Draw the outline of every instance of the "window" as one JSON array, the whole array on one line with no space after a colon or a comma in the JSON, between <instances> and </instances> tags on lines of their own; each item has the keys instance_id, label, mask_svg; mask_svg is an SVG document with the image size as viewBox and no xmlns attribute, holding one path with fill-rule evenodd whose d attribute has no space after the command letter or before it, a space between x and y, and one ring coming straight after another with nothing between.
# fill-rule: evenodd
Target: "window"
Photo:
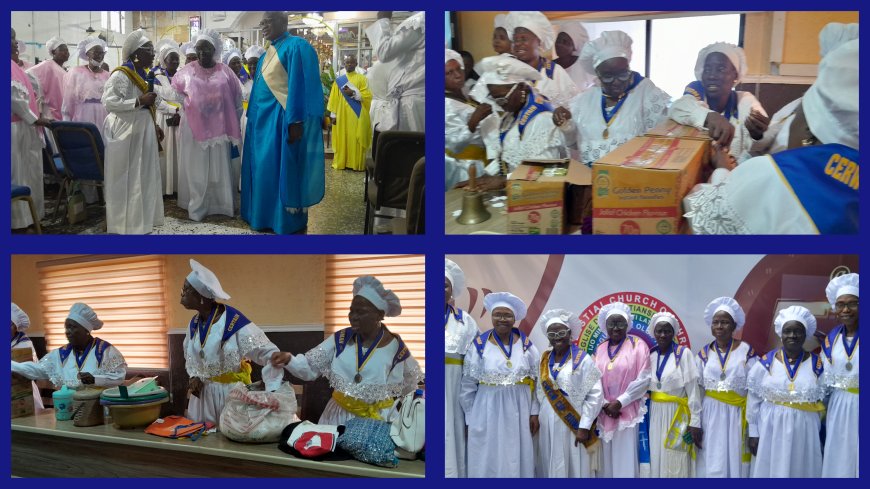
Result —
<instances>
[{"instance_id":1,"label":"window","mask_svg":"<svg viewBox=\"0 0 870 489\"><path fill-rule=\"evenodd\" d=\"M390 331L401 336L424 371L425 367L424 327L425 323L425 259L423 255L332 255L327 258L325 310L324 319L326 337L339 330L349 327L347 316L352 298L352 284L357 277L364 275L372 275L378 278L387 289L392 289L401 300L402 312L399 317L387 317L384 321Z\"/></svg>"},{"instance_id":2,"label":"window","mask_svg":"<svg viewBox=\"0 0 870 489\"><path fill-rule=\"evenodd\" d=\"M95 310L105 325L94 334L117 347L123 354L129 367L144 368L168 368L167 314L164 258L156 256L108 257L88 256L49 261L38 264L43 320L45 327L46 346L49 351L67 344L64 331L64 323L71 305L77 302L86 303Z\"/></svg>"},{"instance_id":3,"label":"window","mask_svg":"<svg viewBox=\"0 0 870 489\"><path fill-rule=\"evenodd\" d=\"M125 24L125 20L126 13L122 11L101 11L101 28L105 30L114 31L122 34L126 34Z\"/></svg>"}]
</instances>

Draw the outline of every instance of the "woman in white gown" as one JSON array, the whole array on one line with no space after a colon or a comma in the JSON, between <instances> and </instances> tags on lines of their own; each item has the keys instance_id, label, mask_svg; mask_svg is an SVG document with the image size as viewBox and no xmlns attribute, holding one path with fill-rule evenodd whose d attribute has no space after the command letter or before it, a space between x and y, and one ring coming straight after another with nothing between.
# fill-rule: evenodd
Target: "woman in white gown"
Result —
<instances>
[{"instance_id":1,"label":"woman in white gown","mask_svg":"<svg viewBox=\"0 0 870 489\"><path fill-rule=\"evenodd\" d=\"M601 374L592 357L574 344L581 330L581 322L577 315L563 309L552 309L541 315L535 327L545 334L552 348L543 352L539 366L539 380L536 394L540 405L540 429L537 439L536 464L536 476L550 478L589 478L593 476L593 467L592 456L586 448L599 443L594 434L594 423L604 402L601 381Z\"/></svg>"},{"instance_id":2,"label":"woman in white gown","mask_svg":"<svg viewBox=\"0 0 870 489\"><path fill-rule=\"evenodd\" d=\"M465 312L454 305L454 299L461 296L465 289L465 276L458 264L445 258L445 464L445 478L467 477L465 429L465 414L460 403L460 388L465 354L479 330L475 320Z\"/></svg>"},{"instance_id":3,"label":"woman in white gown","mask_svg":"<svg viewBox=\"0 0 870 489\"><path fill-rule=\"evenodd\" d=\"M650 476L654 478L686 478L695 476L695 447L703 444L703 432L701 428L702 392L698 382L698 373L695 356L690 349L673 342L680 330L680 322L673 314L666 312L655 313L649 321L657 344L650 352L650 364L656 367L650 382L649 436L650 450Z\"/></svg>"},{"instance_id":4,"label":"woman in white gown","mask_svg":"<svg viewBox=\"0 0 870 489\"><path fill-rule=\"evenodd\" d=\"M397 317L402 311L400 300L392 290L386 289L379 280L371 276L362 276L355 280L353 286L353 298L348 316L350 327L336 332L319 345L303 355L280 354L272 363L284 367L292 374L306 382L325 376L333 390L333 394L320 417L319 424L344 425L349 419L360 417L384 420L390 419L395 400L415 391L423 376L419 366L400 336L391 332L383 322L384 317Z\"/></svg>"},{"instance_id":5,"label":"woman in white gown","mask_svg":"<svg viewBox=\"0 0 870 489\"><path fill-rule=\"evenodd\" d=\"M585 45L590 39L587 31L581 22L572 21L559 24L560 31L556 37L554 47L557 57L553 61L564 68L577 87L578 93L582 93L594 86L594 74L588 72L579 60L579 56Z\"/></svg>"},{"instance_id":6,"label":"woman in white gown","mask_svg":"<svg viewBox=\"0 0 870 489\"><path fill-rule=\"evenodd\" d=\"M113 346L104 340L92 336L92 332L101 328L103 323L92 308L82 303L74 303L65 321L65 333L69 343L62 347L52 350L37 362L12 362L12 372L34 380L47 379L58 389L65 385L69 388L77 389L85 385L94 385L102 387L110 387L122 384L126 375L126 362L120 352Z\"/></svg>"},{"instance_id":7,"label":"woman in white gown","mask_svg":"<svg viewBox=\"0 0 870 489\"><path fill-rule=\"evenodd\" d=\"M751 457L746 444L747 431L746 418L747 386L747 375L758 359L754 350L747 342L733 338L733 334L742 330L745 323L745 314L741 306L732 297L721 297L713 300L705 307L704 318L715 340L700 349L697 356L700 386L704 391L702 410L702 427L705 433L703 447L697 447L696 477L717 478L749 478Z\"/></svg>"},{"instance_id":8,"label":"woman in white gown","mask_svg":"<svg viewBox=\"0 0 870 489\"><path fill-rule=\"evenodd\" d=\"M106 43L100 38L88 38L78 44L78 58L88 63L70 69L64 77L63 102L61 110L64 120L90 123L95 125L102 135L107 112L101 101L105 86L110 74L101 67L106 51Z\"/></svg>"},{"instance_id":9,"label":"woman in white gown","mask_svg":"<svg viewBox=\"0 0 870 489\"><path fill-rule=\"evenodd\" d=\"M859 274L852 273L833 278L826 289L826 296L840 323L825 339L822 349L822 358L824 369L823 382L830 392L830 398L827 404L826 427L826 436L822 474L822 478L841 477L859 477L859 328L859 313L858 309L859 289Z\"/></svg>"},{"instance_id":10,"label":"woman in white gown","mask_svg":"<svg viewBox=\"0 0 870 489\"><path fill-rule=\"evenodd\" d=\"M535 476L535 451L533 439L539 429L539 416L540 405L534 393L540 359L540 354L529 338L513 325L525 318L527 307L518 297L506 292L493 292L484 297L484 308L491 313L493 328L477 336L466 354L461 388L460 401L466 416L467 430L468 478L531 478Z\"/></svg>"},{"instance_id":11,"label":"woman in white gown","mask_svg":"<svg viewBox=\"0 0 870 489\"><path fill-rule=\"evenodd\" d=\"M822 475L822 454L820 437L821 415L825 408L822 402L826 390L821 378L823 370L822 361L818 355L804 351L803 346L807 337L812 336L816 329L816 319L810 311L801 306L791 306L780 311L774 321L776 334L782 339L782 346L767 353L750 371L748 378L749 396L747 406L747 419L749 426L749 449L755 456L752 466L752 478L816 478Z\"/></svg>"},{"instance_id":12,"label":"woman in white gown","mask_svg":"<svg viewBox=\"0 0 870 489\"><path fill-rule=\"evenodd\" d=\"M11 350L24 349L30 351L32 361L37 363L38 357L35 348L30 338L25 334L30 325L30 320L28 315L18 306L13 302L11 305ZM43 411L44 407L39 390L35 382L32 382L34 405L36 412Z\"/></svg>"},{"instance_id":13,"label":"woman in white gown","mask_svg":"<svg viewBox=\"0 0 870 489\"><path fill-rule=\"evenodd\" d=\"M171 87L172 80L178 70L182 54L176 42L170 39L163 39L156 45L158 66L151 70L156 80L155 88L161 96L162 100L157 107L157 114L158 126L163 130L164 136L162 143L163 151L160 156L160 163L164 195L171 195L177 192L179 181L179 153L181 149L179 143L179 128L182 106L180 100L176 100L177 94Z\"/></svg>"},{"instance_id":14,"label":"woman in white gown","mask_svg":"<svg viewBox=\"0 0 870 489\"><path fill-rule=\"evenodd\" d=\"M192 270L187 277L182 288L181 305L196 313L189 323L189 333L185 335L183 346L186 370L189 377L189 399L186 416L196 422L210 422L219 427L220 416L232 386L237 382L251 383L251 361L263 366L261 374L267 391L272 391L280 387L284 370L272 367L270 359L280 351L267 337L264 332L238 310L220 302L230 299L213 272L191 258L190 263Z\"/></svg>"}]
</instances>

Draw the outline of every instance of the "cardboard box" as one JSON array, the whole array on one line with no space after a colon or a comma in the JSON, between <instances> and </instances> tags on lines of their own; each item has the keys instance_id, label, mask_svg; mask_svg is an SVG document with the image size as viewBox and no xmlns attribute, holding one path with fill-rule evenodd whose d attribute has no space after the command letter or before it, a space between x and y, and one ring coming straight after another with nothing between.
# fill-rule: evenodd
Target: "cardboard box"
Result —
<instances>
[{"instance_id":1,"label":"cardboard box","mask_svg":"<svg viewBox=\"0 0 870 489\"><path fill-rule=\"evenodd\" d=\"M698 129L692 126L684 125L678 123L670 119L666 120L645 133L645 136L670 137L682 139L692 139L710 141L709 132L705 129Z\"/></svg>"},{"instance_id":2,"label":"cardboard box","mask_svg":"<svg viewBox=\"0 0 870 489\"><path fill-rule=\"evenodd\" d=\"M593 234L677 234L683 231L682 199L699 180L701 170L707 163L709 156L709 141L641 136L630 140L593 164Z\"/></svg>"},{"instance_id":3,"label":"cardboard box","mask_svg":"<svg viewBox=\"0 0 870 489\"><path fill-rule=\"evenodd\" d=\"M32 381L20 375L11 374L11 418L34 415L34 405ZM11 350L11 358L13 361L20 362L32 361L32 351L28 348L17 348Z\"/></svg>"},{"instance_id":4,"label":"cardboard box","mask_svg":"<svg viewBox=\"0 0 870 489\"><path fill-rule=\"evenodd\" d=\"M568 185L591 186L591 170L583 164L573 160L562 159L560 160L543 160L525 161L512 172L507 184L508 204L508 234L565 234L568 211L566 207Z\"/></svg>"},{"instance_id":5,"label":"cardboard box","mask_svg":"<svg viewBox=\"0 0 870 489\"><path fill-rule=\"evenodd\" d=\"M32 390L17 396L13 395L11 403L11 418L30 416L34 414L35 408Z\"/></svg>"}]
</instances>

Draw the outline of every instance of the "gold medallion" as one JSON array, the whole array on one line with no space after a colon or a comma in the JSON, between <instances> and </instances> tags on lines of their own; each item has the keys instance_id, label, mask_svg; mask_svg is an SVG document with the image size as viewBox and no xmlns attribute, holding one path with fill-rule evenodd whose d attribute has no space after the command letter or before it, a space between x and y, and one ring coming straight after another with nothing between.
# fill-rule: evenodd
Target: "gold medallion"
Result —
<instances>
[{"instance_id":1,"label":"gold medallion","mask_svg":"<svg viewBox=\"0 0 870 489\"><path fill-rule=\"evenodd\" d=\"M790 382L788 385L788 389L791 393L792 392L796 389L795 388L794 382Z\"/></svg>"},{"instance_id":2,"label":"gold medallion","mask_svg":"<svg viewBox=\"0 0 870 489\"><path fill-rule=\"evenodd\" d=\"M357 373L354 378L354 382L356 383L360 383L362 379L362 377L360 373Z\"/></svg>"},{"instance_id":3,"label":"gold medallion","mask_svg":"<svg viewBox=\"0 0 870 489\"><path fill-rule=\"evenodd\" d=\"M603 132L602 136L604 139L608 139L609 135L609 128L605 128Z\"/></svg>"},{"instance_id":4,"label":"gold medallion","mask_svg":"<svg viewBox=\"0 0 870 489\"><path fill-rule=\"evenodd\" d=\"M508 368L512 368L512 362L509 360L508 359L506 363Z\"/></svg>"},{"instance_id":5,"label":"gold medallion","mask_svg":"<svg viewBox=\"0 0 870 489\"><path fill-rule=\"evenodd\" d=\"M613 370L613 362L610 362L607 367L607 370Z\"/></svg>"}]
</instances>

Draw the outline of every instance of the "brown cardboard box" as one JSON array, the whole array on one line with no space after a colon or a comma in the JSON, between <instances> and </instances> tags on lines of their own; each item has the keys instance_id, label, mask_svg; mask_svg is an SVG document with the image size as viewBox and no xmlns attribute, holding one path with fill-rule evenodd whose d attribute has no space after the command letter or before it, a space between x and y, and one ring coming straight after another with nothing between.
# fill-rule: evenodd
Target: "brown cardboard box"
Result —
<instances>
[{"instance_id":1,"label":"brown cardboard box","mask_svg":"<svg viewBox=\"0 0 870 489\"><path fill-rule=\"evenodd\" d=\"M11 402L11 418L23 417L33 415L35 410L33 395L32 391L28 391L17 396L13 395Z\"/></svg>"},{"instance_id":2,"label":"brown cardboard box","mask_svg":"<svg viewBox=\"0 0 870 489\"><path fill-rule=\"evenodd\" d=\"M645 136L670 137L684 139L693 139L709 141L711 139L707 130L702 129L698 129L692 126L684 125L678 123L668 118L667 120L654 127L646 132Z\"/></svg>"},{"instance_id":3,"label":"brown cardboard box","mask_svg":"<svg viewBox=\"0 0 870 489\"><path fill-rule=\"evenodd\" d=\"M591 186L591 170L582 163L572 160L561 160L543 160L525 161L512 172L507 184L508 204L508 234L562 234L566 232L566 218L570 211L566 207L568 185Z\"/></svg>"},{"instance_id":4,"label":"brown cardboard box","mask_svg":"<svg viewBox=\"0 0 870 489\"><path fill-rule=\"evenodd\" d=\"M641 136L630 140L602 158L593 165L593 233L598 234L679 234L682 230L682 199L698 181L701 170L708 160L709 141Z\"/></svg>"},{"instance_id":5,"label":"brown cardboard box","mask_svg":"<svg viewBox=\"0 0 870 489\"><path fill-rule=\"evenodd\" d=\"M32 381L22 376L13 374L11 377L11 418L34 415L34 406ZM32 361L32 351L28 348L17 348L11 350L11 358L13 361L20 362Z\"/></svg>"}]
</instances>

